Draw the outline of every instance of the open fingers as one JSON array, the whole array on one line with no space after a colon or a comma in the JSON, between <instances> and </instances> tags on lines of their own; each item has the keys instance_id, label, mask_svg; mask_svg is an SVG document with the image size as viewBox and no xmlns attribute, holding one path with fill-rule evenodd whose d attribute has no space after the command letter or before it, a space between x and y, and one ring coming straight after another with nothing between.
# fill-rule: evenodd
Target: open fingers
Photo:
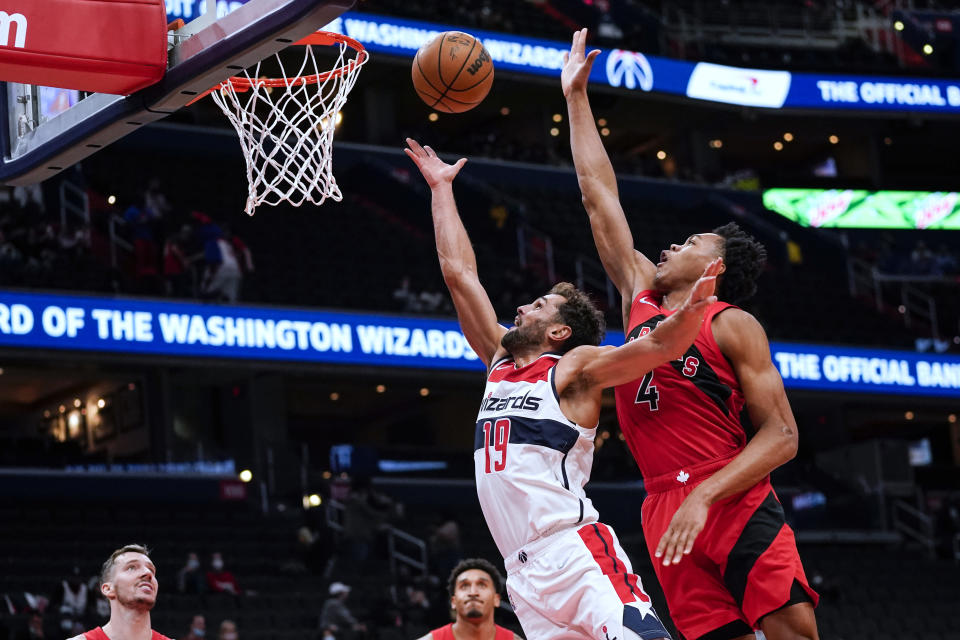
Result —
<instances>
[{"instance_id":1,"label":"open fingers","mask_svg":"<svg viewBox=\"0 0 960 640\"><path fill-rule=\"evenodd\" d=\"M406 138L407 144L411 153L407 153L412 157L415 155L423 155L424 153L423 149L419 143L415 140L411 138Z\"/></svg>"},{"instance_id":2,"label":"open fingers","mask_svg":"<svg viewBox=\"0 0 960 640\"><path fill-rule=\"evenodd\" d=\"M428 157L437 157L437 155L435 151L429 146L428 145L424 145L423 149Z\"/></svg>"}]
</instances>

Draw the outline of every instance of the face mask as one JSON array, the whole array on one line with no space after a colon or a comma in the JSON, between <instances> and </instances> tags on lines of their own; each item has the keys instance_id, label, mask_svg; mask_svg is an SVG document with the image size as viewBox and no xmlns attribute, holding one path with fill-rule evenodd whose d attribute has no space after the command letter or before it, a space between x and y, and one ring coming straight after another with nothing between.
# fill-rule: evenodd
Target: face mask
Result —
<instances>
[{"instance_id":1,"label":"face mask","mask_svg":"<svg viewBox=\"0 0 960 640\"><path fill-rule=\"evenodd\" d=\"M198 637L204 637L205 633L205 629L193 628L191 630L192 634Z\"/></svg>"},{"instance_id":2,"label":"face mask","mask_svg":"<svg viewBox=\"0 0 960 640\"><path fill-rule=\"evenodd\" d=\"M187 568L191 570L196 570L199 566L199 560L195 559L190 559L187 563Z\"/></svg>"},{"instance_id":3,"label":"face mask","mask_svg":"<svg viewBox=\"0 0 960 640\"><path fill-rule=\"evenodd\" d=\"M219 570L223 569L223 561L219 559L216 559L212 561L212 568L219 571Z\"/></svg>"}]
</instances>

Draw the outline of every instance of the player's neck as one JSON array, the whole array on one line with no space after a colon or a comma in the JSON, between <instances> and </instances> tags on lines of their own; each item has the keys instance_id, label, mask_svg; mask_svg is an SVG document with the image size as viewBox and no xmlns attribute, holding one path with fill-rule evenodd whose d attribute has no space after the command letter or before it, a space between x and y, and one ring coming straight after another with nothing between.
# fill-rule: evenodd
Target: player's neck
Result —
<instances>
[{"instance_id":1,"label":"player's neck","mask_svg":"<svg viewBox=\"0 0 960 640\"><path fill-rule=\"evenodd\" d=\"M510 354L514 361L516 367L521 368L530 364L540 358L543 354L551 351L550 346L544 345L540 345L528 349L516 350L518 352Z\"/></svg>"},{"instance_id":2,"label":"player's neck","mask_svg":"<svg viewBox=\"0 0 960 640\"><path fill-rule=\"evenodd\" d=\"M111 614L110 621L102 628L110 640L150 640L152 636L150 612L131 609L123 607L117 607Z\"/></svg>"},{"instance_id":3,"label":"player's neck","mask_svg":"<svg viewBox=\"0 0 960 640\"><path fill-rule=\"evenodd\" d=\"M694 282L672 289L663 295L660 305L663 309L672 311L678 309L688 297L696 282Z\"/></svg>"},{"instance_id":4,"label":"player's neck","mask_svg":"<svg viewBox=\"0 0 960 640\"><path fill-rule=\"evenodd\" d=\"M460 619L453 623L452 629L455 640L492 640L496 633L496 627L492 615L489 619L485 619L478 623L475 623Z\"/></svg>"}]
</instances>

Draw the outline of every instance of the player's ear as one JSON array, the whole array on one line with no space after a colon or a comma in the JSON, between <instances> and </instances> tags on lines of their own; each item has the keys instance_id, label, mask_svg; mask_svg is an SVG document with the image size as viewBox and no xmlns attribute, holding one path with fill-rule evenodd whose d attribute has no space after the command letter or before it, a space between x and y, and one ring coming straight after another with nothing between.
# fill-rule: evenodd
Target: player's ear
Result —
<instances>
[{"instance_id":1,"label":"player's ear","mask_svg":"<svg viewBox=\"0 0 960 640\"><path fill-rule=\"evenodd\" d=\"M499 608L501 603L501 595L498 593L496 593L493 600L495 608Z\"/></svg>"},{"instance_id":2,"label":"player's ear","mask_svg":"<svg viewBox=\"0 0 960 640\"><path fill-rule=\"evenodd\" d=\"M548 338L553 342L561 343L568 339L572 334L572 329L568 325L560 324L553 324L548 331Z\"/></svg>"},{"instance_id":3,"label":"player's ear","mask_svg":"<svg viewBox=\"0 0 960 640\"><path fill-rule=\"evenodd\" d=\"M110 599L110 597L113 592L113 586L110 582L106 582L100 585L100 589L102 594L108 599Z\"/></svg>"},{"instance_id":4,"label":"player's ear","mask_svg":"<svg viewBox=\"0 0 960 640\"><path fill-rule=\"evenodd\" d=\"M453 610L457 609L456 608L455 602L455 598L456 597L452 596L450 598L450 608Z\"/></svg>"}]
</instances>

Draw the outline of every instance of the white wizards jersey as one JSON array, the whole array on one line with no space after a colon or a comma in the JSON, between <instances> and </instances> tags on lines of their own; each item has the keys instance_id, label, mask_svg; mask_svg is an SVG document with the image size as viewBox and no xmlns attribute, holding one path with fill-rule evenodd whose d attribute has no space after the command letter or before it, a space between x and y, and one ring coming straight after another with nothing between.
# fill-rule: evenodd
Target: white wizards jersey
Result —
<instances>
[{"instance_id":1,"label":"white wizards jersey","mask_svg":"<svg viewBox=\"0 0 960 640\"><path fill-rule=\"evenodd\" d=\"M598 514L582 488L589 480L593 460L595 428L584 428L566 418L561 410L554 380L554 369L561 356L553 354L544 354L527 366L517 369L511 357L494 364L489 374L476 425L474 458L477 490L480 504L493 538L505 558L516 552L524 545L562 529L597 522Z\"/></svg>"}]
</instances>

